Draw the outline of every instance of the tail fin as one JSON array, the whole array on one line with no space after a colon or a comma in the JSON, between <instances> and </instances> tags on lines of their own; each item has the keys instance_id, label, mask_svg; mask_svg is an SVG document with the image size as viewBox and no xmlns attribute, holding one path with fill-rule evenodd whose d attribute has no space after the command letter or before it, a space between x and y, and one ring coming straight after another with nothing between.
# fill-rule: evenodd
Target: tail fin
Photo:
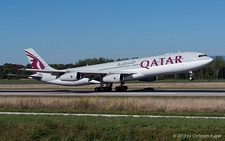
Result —
<instances>
[{"instance_id":1,"label":"tail fin","mask_svg":"<svg viewBox=\"0 0 225 141\"><path fill-rule=\"evenodd\" d=\"M31 64L32 69L36 69L47 70L53 70L53 68L51 68L38 54L31 48L27 48L29 49L25 49L25 53L28 59L30 64Z\"/></svg>"}]
</instances>

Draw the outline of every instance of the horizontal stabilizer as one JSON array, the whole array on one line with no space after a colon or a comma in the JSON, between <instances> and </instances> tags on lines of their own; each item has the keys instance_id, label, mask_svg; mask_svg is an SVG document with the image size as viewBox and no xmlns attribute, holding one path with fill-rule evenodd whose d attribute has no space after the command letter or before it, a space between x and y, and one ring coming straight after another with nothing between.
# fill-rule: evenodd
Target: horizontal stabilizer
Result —
<instances>
[{"instance_id":1,"label":"horizontal stabilizer","mask_svg":"<svg viewBox=\"0 0 225 141\"><path fill-rule=\"evenodd\" d=\"M20 77L28 78L28 77L41 78L41 76L35 75L25 75L11 74L7 74L7 76Z\"/></svg>"},{"instance_id":2,"label":"horizontal stabilizer","mask_svg":"<svg viewBox=\"0 0 225 141\"><path fill-rule=\"evenodd\" d=\"M65 70L44 70L36 69L32 69L22 68L24 69L19 69L21 70L33 72L37 72L50 73L64 73L67 71Z\"/></svg>"},{"instance_id":3,"label":"horizontal stabilizer","mask_svg":"<svg viewBox=\"0 0 225 141\"><path fill-rule=\"evenodd\" d=\"M18 70L22 70L23 68L21 66L14 64L12 65Z\"/></svg>"}]
</instances>

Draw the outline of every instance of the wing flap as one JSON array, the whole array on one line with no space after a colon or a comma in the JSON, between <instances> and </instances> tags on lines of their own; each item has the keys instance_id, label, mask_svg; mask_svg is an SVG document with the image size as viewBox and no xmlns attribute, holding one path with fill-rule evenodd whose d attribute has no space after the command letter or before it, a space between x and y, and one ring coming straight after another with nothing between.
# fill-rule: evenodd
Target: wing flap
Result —
<instances>
[{"instance_id":1,"label":"wing flap","mask_svg":"<svg viewBox=\"0 0 225 141\"><path fill-rule=\"evenodd\" d=\"M123 71L106 71L108 72L104 71L99 72L101 71L78 71L79 73L84 74L127 74L127 75L131 74L135 74L137 72ZM71 72L73 72L72 70Z\"/></svg>"}]
</instances>

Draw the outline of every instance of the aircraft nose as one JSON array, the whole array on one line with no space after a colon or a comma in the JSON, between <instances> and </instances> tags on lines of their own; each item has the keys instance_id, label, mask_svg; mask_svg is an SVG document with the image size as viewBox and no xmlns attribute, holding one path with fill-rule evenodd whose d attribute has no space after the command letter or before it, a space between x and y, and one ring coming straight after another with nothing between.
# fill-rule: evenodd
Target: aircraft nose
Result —
<instances>
[{"instance_id":1,"label":"aircraft nose","mask_svg":"<svg viewBox=\"0 0 225 141\"><path fill-rule=\"evenodd\" d=\"M212 57L208 57L207 60L207 64L211 63L213 60L213 58Z\"/></svg>"},{"instance_id":2,"label":"aircraft nose","mask_svg":"<svg viewBox=\"0 0 225 141\"><path fill-rule=\"evenodd\" d=\"M210 62L214 61L213 60L212 56L211 58L210 56L208 60L210 61L208 62Z\"/></svg>"}]
</instances>

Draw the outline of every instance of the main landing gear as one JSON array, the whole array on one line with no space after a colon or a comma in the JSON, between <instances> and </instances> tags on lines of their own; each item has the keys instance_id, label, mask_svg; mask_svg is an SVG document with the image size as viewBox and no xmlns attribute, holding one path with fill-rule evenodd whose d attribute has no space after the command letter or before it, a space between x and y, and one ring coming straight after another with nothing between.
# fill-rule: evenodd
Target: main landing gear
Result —
<instances>
[{"instance_id":1,"label":"main landing gear","mask_svg":"<svg viewBox=\"0 0 225 141\"><path fill-rule=\"evenodd\" d=\"M112 83L108 84L107 83L105 87L104 88L103 84L100 86L95 88L94 91L97 92L111 92L112 90ZM123 83L122 81L120 86L116 86L115 89L116 92L122 92L127 91L128 87L126 86L124 86L124 81Z\"/></svg>"},{"instance_id":2,"label":"main landing gear","mask_svg":"<svg viewBox=\"0 0 225 141\"><path fill-rule=\"evenodd\" d=\"M122 81L120 86L115 87L115 91L118 92L122 92L120 91L124 92L122 91L127 91L128 87L123 85L126 83L123 82Z\"/></svg>"},{"instance_id":3,"label":"main landing gear","mask_svg":"<svg viewBox=\"0 0 225 141\"><path fill-rule=\"evenodd\" d=\"M112 83L108 84L107 83L105 88L103 85L102 83L100 87L97 87L93 90L96 92L111 92L112 90Z\"/></svg>"},{"instance_id":4,"label":"main landing gear","mask_svg":"<svg viewBox=\"0 0 225 141\"><path fill-rule=\"evenodd\" d=\"M112 87L97 87L93 90L96 92L111 92L112 91Z\"/></svg>"}]
</instances>

